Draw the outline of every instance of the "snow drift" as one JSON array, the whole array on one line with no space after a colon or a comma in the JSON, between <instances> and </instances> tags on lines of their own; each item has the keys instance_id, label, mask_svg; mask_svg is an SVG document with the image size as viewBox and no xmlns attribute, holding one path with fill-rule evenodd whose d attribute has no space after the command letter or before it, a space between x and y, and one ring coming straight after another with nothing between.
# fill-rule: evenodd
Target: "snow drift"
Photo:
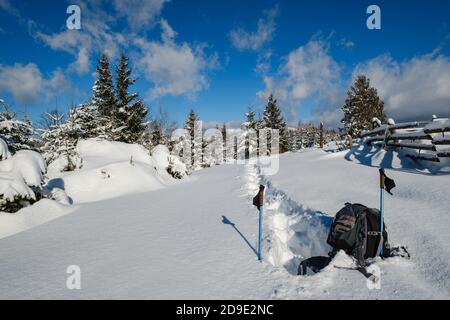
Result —
<instances>
[{"instance_id":1,"label":"snow drift","mask_svg":"<svg viewBox=\"0 0 450 320\"><path fill-rule=\"evenodd\" d=\"M150 156L148 150L139 145L90 139L78 141L76 152L81 164L81 168L70 172L61 172L65 165L64 155L49 164L47 175L49 179L44 187L44 174L47 168L44 159L38 153L31 151L19 151L12 157L6 149L2 149L0 140L0 154L7 159L0 162L0 194L6 199L13 199L19 196L32 200L37 200L32 187L43 187L42 193L46 198L12 216L6 213L0 213L0 238L14 234L54 219L77 209L79 204L101 201L134 193L148 192L160 189L176 182L167 172L168 162L174 163L181 172L186 169L176 157L170 155L166 147L157 146L155 156Z\"/></svg>"},{"instance_id":2,"label":"snow drift","mask_svg":"<svg viewBox=\"0 0 450 320\"><path fill-rule=\"evenodd\" d=\"M140 145L92 139L79 141L76 148L76 153L82 161L82 165L80 169L70 172L60 172L59 162L52 163L49 167L51 178L48 184L49 189L58 188L64 191L75 204L89 202L100 201L133 193L147 192L163 188L175 181L166 171L169 164L169 156L174 162L179 163L175 156L170 156L168 150L158 145L154 156L150 156L149 151Z\"/></svg>"}]
</instances>

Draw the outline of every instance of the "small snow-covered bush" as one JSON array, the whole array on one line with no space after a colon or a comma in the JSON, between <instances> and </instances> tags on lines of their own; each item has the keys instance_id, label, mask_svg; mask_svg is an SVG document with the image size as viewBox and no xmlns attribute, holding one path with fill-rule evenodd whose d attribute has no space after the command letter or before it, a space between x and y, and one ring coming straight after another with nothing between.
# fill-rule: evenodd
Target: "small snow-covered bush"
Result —
<instances>
[{"instance_id":1,"label":"small snow-covered bush","mask_svg":"<svg viewBox=\"0 0 450 320\"><path fill-rule=\"evenodd\" d=\"M0 138L0 160L4 160L10 157L11 155L9 151L8 147L5 141L4 140Z\"/></svg>"},{"instance_id":2,"label":"small snow-covered bush","mask_svg":"<svg viewBox=\"0 0 450 320\"><path fill-rule=\"evenodd\" d=\"M179 166L176 165L174 161L174 160L169 157L168 160L168 164L167 171L173 178L177 179L181 179L186 175L185 166L184 169Z\"/></svg>"},{"instance_id":3,"label":"small snow-covered bush","mask_svg":"<svg viewBox=\"0 0 450 320\"><path fill-rule=\"evenodd\" d=\"M187 175L188 173L186 165L180 161L178 157L171 155L167 147L163 145L156 145L152 150L152 156L153 158L159 166L165 168L169 174L173 177L177 179L181 179Z\"/></svg>"},{"instance_id":4,"label":"small snow-covered bush","mask_svg":"<svg viewBox=\"0 0 450 320\"><path fill-rule=\"evenodd\" d=\"M10 106L4 101L0 99L0 136L7 144L12 152L15 152L19 150L37 150L37 142L35 138L33 138L34 132L33 126L30 121L26 120L22 121L17 119L15 112L12 112Z\"/></svg>"},{"instance_id":5,"label":"small snow-covered bush","mask_svg":"<svg viewBox=\"0 0 450 320\"><path fill-rule=\"evenodd\" d=\"M13 156L10 156L5 160L0 161L0 211L15 212L26 206L27 206L42 198L42 188L44 177L46 170L46 163L40 154L34 151L26 150L21 150L16 152ZM0 147L5 142L0 138Z\"/></svg>"}]
</instances>

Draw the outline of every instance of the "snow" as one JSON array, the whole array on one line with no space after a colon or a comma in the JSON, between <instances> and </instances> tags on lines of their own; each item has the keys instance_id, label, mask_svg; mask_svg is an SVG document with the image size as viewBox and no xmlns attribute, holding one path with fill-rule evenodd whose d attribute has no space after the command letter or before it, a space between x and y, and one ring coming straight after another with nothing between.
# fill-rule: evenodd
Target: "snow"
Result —
<instances>
[{"instance_id":1,"label":"snow","mask_svg":"<svg viewBox=\"0 0 450 320\"><path fill-rule=\"evenodd\" d=\"M27 185L21 176L14 173L6 172L0 172L0 196L1 194L3 199L10 201L14 201L15 197L20 197L28 199L35 199L35 195L33 191Z\"/></svg>"},{"instance_id":2,"label":"snow","mask_svg":"<svg viewBox=\"0 0 450 320\"><path fill-rule=\"evenodd\" d=\"M139 145L89 139L80 141L76 148L77 155L83 160L81 169L70 172L61 173L56 170L52 170L52 180L48 183L52 187L56 187L63 190L75 204L98 201L119 197L128 194L157 190L165 187L173 182L166 170L166 164L161 158L156 159L150 155L148 150Z\"/></svg>"},{"instance_id":3,"label":"snow","mask_svg":"<svg viewBox=\"0 0 450 320\"><path fill-rule=\"evenodd\" d=\"M66 214L66 208L72 208L72 213L0 240L0 298L15 299L137 298L154 299L449 299L450 293L450 235L447 231L450 222L448 189L450 178L444 167L418 167L415 162L392 150L384 151L374 146L358 145L346 151L312 149L280 155L279 173L265 177L257 164L219 166L194 172L192 178L173 183L157 169L163 164L138 147L88 141L77 147L83 158L83 169L61 175L60 185L74 201L75 206L66 206L50 200L41 201L19 213L31 216L49 205L60 215ZM327 253L326 235L333 216L347 202L359 202L371 207L378 207L379 192L378 179L378 166L386 167L387 175L397 181L394 196L386 195L385 216L390 242L394 245L407 245L412 256L410 260L398 258L375 259L372 266L381 269L381 290L370 290L364 277L358 272L334 267L351 267L354 261L341 251L327 268L313 276L294 276L299 262L304 258ZM258 212L250 203L260 183L266 184L263 227L263 263L258 262L255 253L258 225ZM67 268L70 264L81 267L81 290L66 290ZM154 182L161 179L161 187L147 186L146 178ZM80 189L88 183L97 185L87 192ZM124 192L131 186L132 180L141 187ZM115 185L106 192L101 190L111 183ZM120 176L120 170L132 177Z\"/></svg>"},{"instance_id":4,"label":"snow","mask_svg":"<svg viewBox=\"0 0 450 320\"><path fill-rule=\"evenodd\" d=\"M427 130L432 130L448 128L450 127L450 119L443 118L441 119L434 119L434 121L426 125L424 128L425 132Z\"/></svg>"},{"instance_id":5,"label":"snow","mask_svg":"<svg viewBox=\"0 0 450 320\"><path fill-rule=\"evenodd\" d=\"M3 139L0 138L0 160L3 160L9 158L11 155L9 151L8 147L6 143Z\"/></svg>"},{"instance_id":6,"label":"snow","mask_svg":"<svg viewBox=\"0 0 450 320\"><path fill-rule=\"evenodd\" d=\"M167 169L172 164L172 170L180 174L180 177L185 177L187 174L187 168L185 164L178 159L178 157L171 155L167 147L163 145L157 145L152 149L151 154L152 158L153 158L160 168Z\"/></svg>"},{"instance_id":7,"label":"snow","mask_svg":"<svg viewBox=\"0 0 450 320\"><path fill-rule=\"evenodd\" d=\"M381 119L380 121L377 117L373 117L375 118L372 118L372 123L376 123L379 128L382 124L381 121Z\"/></svg>"},{"instance_id":8,"label":"snow","mask_svg":"<svg viewBox=\"0 0 450 320\"><path fill-rule=\"evenodd\" d=\"M11 157L5 160L0 162L0 172L11 172L19 176L23 177L24 181L30 186L38 187L42 185L43 179L43 175L46 171L46 163L40 154L34 151L28 150L20 150Z\"/></svg>"},{"instance_id":9,"label":"snow","mask_svg":"<svg viewBox=\"0 0 450 320\"><path fill-rule=\"evenodd\" d=\"M41 200L29 208L25 208L14 214L0 213L0 238L6 237L46 222L71 212L77 208L79 204L104 200L118 197L128 194L147 192L163 188L175 182L169 175L162 164L152 158L143 146L91 139L80 141L77 145L76 151L82 163L82 168L71 172L60 172L66 164L66 158L62 156L50 164L48 174L49 180L42 191L48 199ZM44 178L43 174L46 170L46 164L42 157L34 151L23 150L18 152L13 156L0 162L0 193L6 199L12 200L18 195L30 199L35 199L35 195L30 186L42 186ZM174 161L180 161L174 157Z\"/></svg>"},{"instance_id":10,"label":"snow","mask_svg":"<svg viewBox=\"0 0 450 320\"><path fill-rule=\"evenodd\" d=\"M12 214L4 212L0 212L0 239L5 238L24 231L45 223L67 214L76 209L76 207L70 207L49 199L42 199L31 206L21 209L20 212ZM0 284L0 292L3 288Z\"/></svg>"},{"instance_id":11,"label":"snow","mask_svg":"<svg viewBox=\"0 0 450 320\"><path fill-rule=\"evenodd\" d=\"M20 197L28 199L36 199L34 192L29 187L40 187L43 182L43 175L46 170L46 164L41 155L36 152L27 150L22 150L0 162L0 195L2 195L5 200L13 201L15 197Z\"/></svg>"}]
</instances>

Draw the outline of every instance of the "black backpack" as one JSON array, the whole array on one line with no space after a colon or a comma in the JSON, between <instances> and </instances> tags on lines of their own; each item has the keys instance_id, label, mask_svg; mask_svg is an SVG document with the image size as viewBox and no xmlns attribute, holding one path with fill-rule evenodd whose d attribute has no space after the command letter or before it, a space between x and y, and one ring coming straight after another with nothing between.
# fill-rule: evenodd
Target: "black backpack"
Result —
<instances>
[{"instance_id":1,"label":"black backpack","mask_svg":"<svg viewBox=\"0 0 450 320\"><path fill-rule=\"evenodd\" d=\"M373 258L380 255L381 249L383 246L383 257L390 257L390 247L388 243L388 235L383 221L383 233L380 232L380 213L378 209L370 208L360 204L354 204L346 203L344 207L336 215L328 235L327 243L334 248L333 253L343 249L347 254L354 256L357 260L360 266L365 266L365 259L369 258Z\"/></svg>"}]
</instances>

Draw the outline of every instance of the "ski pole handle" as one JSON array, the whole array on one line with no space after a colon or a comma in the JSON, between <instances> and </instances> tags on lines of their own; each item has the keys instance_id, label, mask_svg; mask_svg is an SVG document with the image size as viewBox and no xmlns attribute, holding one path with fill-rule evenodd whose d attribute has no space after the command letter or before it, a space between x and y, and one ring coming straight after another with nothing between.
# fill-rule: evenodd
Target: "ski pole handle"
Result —
<instances>
[{"instance_id":1,"label":"ski pole handle","mask_svg":"<svg viewBox=\"0 0 450 320\"><path fill-rule=\"evenodd\" d=\"M264 202L264 191L265 187L264 185L260 185L260 187L258 195L258 199L259 207L262 207Z\"/></svg>"},{"instance_id":2,"label":"ski pole handle","mask_svg":"<svg viewBox=\"0 0 450 320\"><path fill-rule=\"evenodd\" d=\"M381 189L385 189L385 174L384 169L380 168L382 169L379 169L380 175L380 187Z\"/></svg>"}]
</instances>

